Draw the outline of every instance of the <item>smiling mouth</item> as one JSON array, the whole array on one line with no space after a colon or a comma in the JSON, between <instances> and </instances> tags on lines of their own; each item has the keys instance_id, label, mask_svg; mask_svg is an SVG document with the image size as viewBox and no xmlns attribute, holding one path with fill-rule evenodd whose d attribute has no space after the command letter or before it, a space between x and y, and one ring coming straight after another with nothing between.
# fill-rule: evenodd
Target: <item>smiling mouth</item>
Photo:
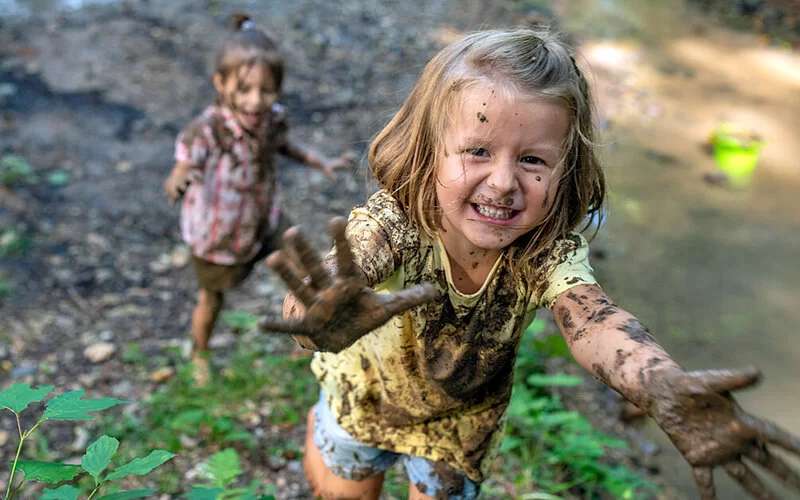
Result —
<instances>
[{"instance_id":1,"label":"smiling mouth","mask_svg":"<svg viewBox=\"0 0 800 500\"><path fill-rule=\"evenodd\" d=\"M472 206L478 213L484 216L495 219L506 220L513 218L519 212L515 210L496 207L473 203Z\"/></svg>"}]
</instances>

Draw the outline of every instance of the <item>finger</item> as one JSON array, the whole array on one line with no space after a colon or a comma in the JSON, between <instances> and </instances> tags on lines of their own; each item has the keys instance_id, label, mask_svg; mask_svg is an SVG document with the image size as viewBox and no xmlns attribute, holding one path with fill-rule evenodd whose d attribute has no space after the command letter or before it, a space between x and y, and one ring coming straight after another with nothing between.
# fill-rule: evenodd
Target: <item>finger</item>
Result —
<instances>
[{"instance_id":1,"label":"finger","mask_svg":"<svg viewBox=\"0 0 800 500\"><path fill-rule=\"evenodd\" d=\"M329 287L332 281L330 275L322 266L322 262L319 254L313 247L310 241L300 232L298 228L294 227L288 230L285 234L288 242L295 252L301 263L308 272L311 279L311 285L316 288L320 289Z\"/></svg>"},{"instance_id":2,"label":"finger","mask_svg":"<svg viewBox=\"0 0 800 500\"><path fill-rule=\"evenodd\" d=\"M265 317L258 321L257 325L260 330L272 333L291 334L289 335L298 334L308 335L309 333L303 324L302 320L292 319L284 319L269 317Z\"/></svg>"},{"instance_id":3,"label":"finger","mask_svg":"<svg viewBox=\"0 0 800 500\"><path fill-rule=\"evenodd\" d=\"M301 279L295 273L287 263L283 254L283 249L270 254L267 258L266 262L268 266L276 271L292 293L306 306L310 305L314 302L315 296L313 292L307 284Z\"/></svg>"},{"instance_id":4,"label":"finger","mask_svg":"<svg viewBox=\"0 0 800 500\"><path fill-rule=\"evenodd\" d=\"M757 463L776 476L788 486L800 489L800 475L781 459L768 452L764 447L758 446L754 446L744 452L745 456Z\"/></svg>"},{"instance_id":5,"label":"finger","mask_svg":"<svg viewBox=\"0 0 800 500\"><path fill-rule=\"evenodd\" d=\"M439 298L440 294L436 288L431 283L424 283L408 289L402 290L387 297L383 306L387 319L410 308L430 301Z\"/></svg>"},{"instance_id":6,"label":"finger","mask_svg":"<svg viewBox=\"0 0 800 500\"><path fill-rule=\"evenodd\" d=\"M758 439L764 442L778 445L791 452L800 455L800 438L791 434L773 423L747 414L743 414L739 416L743 423L749 427Z\"/></svg>"},{"instance_id":7,"label":"finger","mask_svg":"<svg viewBox=\"0 0 800 500\"><path fill-rule=\"evenodd\" d=\"M693 467L692 470L695 481L701 500L716 500L713 478L713 470L709 467Z\"/></svg>"},{"instance_id":8,"label":"finger","mask_svg":"<svg viewBox=\"0 0 800 500\"><path fill-rule=\"evenodd\" d=\"M336 248L337 267L339 276L348 277L353 277L362 275L355 265L352 252L346 238L346 220L342 217L334 217L329 222L329 230L334 240Z\"/></svg>"},{"instance_id":9,"label":"finger","mask_svg":"<svg viewBox=\"0 0 800 500\"><path fill-rule=\"evenodd\" d=\"M691 372L687 373L689 377L707 386L717 393L723 393L750 387L756 383L761 378L761 372L756 368L751 366L740 370L708 370Z\"/></svg>"},{"instance_id":10,"label":"finger","mask_svg":"<svg viewBox=\"0 0 800 500\"><path fill-rule=\"evenodd\" d=\"M768 490L761 480L741 461L732 461L725 464L724 468L728 474L738 482L755 498L761 500L778 500L778 497Z\"/></svg>"}]
</instances>

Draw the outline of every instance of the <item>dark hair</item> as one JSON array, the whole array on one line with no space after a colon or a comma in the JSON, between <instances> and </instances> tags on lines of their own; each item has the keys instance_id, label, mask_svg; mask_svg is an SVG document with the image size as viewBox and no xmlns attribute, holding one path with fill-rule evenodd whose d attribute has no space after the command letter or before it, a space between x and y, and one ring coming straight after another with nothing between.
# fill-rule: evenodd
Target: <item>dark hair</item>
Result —
<instances>
[{"instance_id":1,"label":"dark hair","mask_svg":"<svg viewBox=\"0 0 800 500\"><path fill-rule=\"evenodd\" d=\"M263 63L269 68L275 81L276 90L280 90L284 73L284 62L275 40L260 29L256 28L248 15L243 13L236 13L231 16L231 25L233 32L225 41L216 60L215 73L220 75L224 81L232 74L236 73L243 65L251 66L257 63Z\"/></svg>"}]
</instances>

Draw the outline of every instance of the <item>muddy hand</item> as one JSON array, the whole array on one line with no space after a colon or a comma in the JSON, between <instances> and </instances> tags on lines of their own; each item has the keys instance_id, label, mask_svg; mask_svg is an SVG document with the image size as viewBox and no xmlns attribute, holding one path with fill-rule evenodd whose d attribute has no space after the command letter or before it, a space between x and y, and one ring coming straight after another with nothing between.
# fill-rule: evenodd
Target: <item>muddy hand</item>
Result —
<instances>
[{"instance_id":1,"label":"muddy hand","mask_svg":"<svg viewBox=\"0 0 800 500\"><path fill-rule=\"evenodd\" d=\"M756 499L778 499L752 471L744 459L760 466L791 487L800 491L800 475L782 460L769 452L766 445L776 445L800 457L800 439L771 423L748 414L733 399L729 392L753 386L761 376L756 368L751 367L743 370L715 370L691 372L664 371L653 375L646 388L651 396L649 412L692 466L694 477L702 500L716 499L712 471L715 466L720 466Z\"/></svg>"},{"instance_id":2,"label":"muddy hand","mask_svg":"<svg viewBox=\"0 0 800 500\"><path fill-rule=\"evenodd\" d=\"M301 317L282 320L267 318L258 323L261 329L270 331L307 336L318 350L338 352L348 347L360 338L388 321L392 316L412 307L432 300L439 295L434 286L426 283L389 295L376 293L366 285L362 272L353 261L353 256L345 237L345 222L343 218L333 218L329 225L336 247L337 272L333 275L324 269L321 259L308 240L295 227L285 232L283 249L270 255L266 263L278 272L293 295L305 306L305 314ZM308 279L300 278L307 273Z\"/></svg>"}]
</instances>

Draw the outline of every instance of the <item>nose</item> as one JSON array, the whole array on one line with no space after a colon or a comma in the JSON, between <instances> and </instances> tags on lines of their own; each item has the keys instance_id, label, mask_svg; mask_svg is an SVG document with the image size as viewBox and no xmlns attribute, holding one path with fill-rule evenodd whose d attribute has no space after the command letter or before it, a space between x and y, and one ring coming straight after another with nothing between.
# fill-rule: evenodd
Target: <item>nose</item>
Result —
<instances>
[{"instance_id":1,"label":"nose","mask_svg":"<svg viewBox=\"0 0 800 500\"><path fill-rule=\"evenodd\" d=\"M497 192L502 194L511 193L519 188L516 169L516 160L498 160L494 164L486 182L489 187Z\"/></svg>"}]
</instances>

